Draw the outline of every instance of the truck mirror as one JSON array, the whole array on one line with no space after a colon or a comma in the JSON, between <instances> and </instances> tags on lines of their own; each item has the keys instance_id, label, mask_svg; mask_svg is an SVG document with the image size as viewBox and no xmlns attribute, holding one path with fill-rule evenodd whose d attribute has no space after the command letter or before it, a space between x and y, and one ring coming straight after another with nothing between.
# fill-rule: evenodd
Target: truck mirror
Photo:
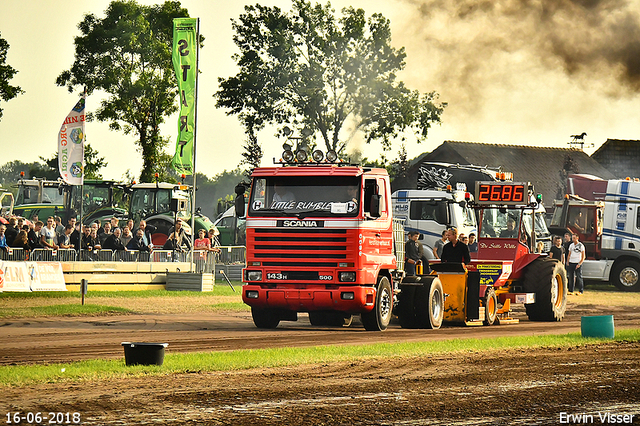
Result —
<instances>
[{"instance_id":1,"label":"truck mirror","mask_svg":"<svg viewBox=\"0 0 640 426\"><path fill-rule=\"evenodd\" d=\"M467 204L466 201L462 200L464 201L461 201L458 203L460 207L465 208Z\"/></svg>"},{"instance_id":2,"label":"truck mirror","mask_svg":"<svg viewBox=\"0 0 640 426\"><path fill-rule=\"evenodd\" d=\"M245 215L245 207L244 194L237 194L235 200L235 209L236 217L244 217Z\"/></svg>"},{"instance_id":3,"label":"truck mirror","mask_svg":"<svg viewBox=\"0 0 640 426\"><path fill-rule=\"evenodd\" d=\"M379 218L382 214L381 209L381 204L380 202L381 196L377 194L373 194L372 196L371 194L370 205L370 215L375 218Z\"/></svg>"}]
</instances>

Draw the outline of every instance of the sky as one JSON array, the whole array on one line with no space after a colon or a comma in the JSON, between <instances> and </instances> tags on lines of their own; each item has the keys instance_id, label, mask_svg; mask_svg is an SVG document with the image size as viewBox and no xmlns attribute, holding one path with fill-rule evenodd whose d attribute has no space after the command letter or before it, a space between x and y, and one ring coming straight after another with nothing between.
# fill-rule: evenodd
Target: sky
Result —
<instances>
[{"instance_id":1,"label":"sky","mask_svg":"<svg viewBox=\"0 0 640 426\"><path fill-rule=\"evenodd\" d=\"M439 93L439 100L448 104L440 124L430 129L428 139L418 144L412 134L407 135L406 148L410 159L436 148L446 140L545 147L569 148L572 135L586 132L585 151L590 155L609 138L640 140L640 0L331 0L338 15L344 6L363 8L367 16L380 12L391 21L392 45L407 50L406 67L398 76L411 90ZM21 86L25 93L1 105L5 113L0 122L0 165L13 160L29 162L55 154L58 130L79 96L55 85L55 78L74 63L74 37L80 34L77 25L88 12L102 18L110 1L32 0L16 1L0 0L0 36L10 44L6 63L19 71L9 84ZM237 118L214 106L218 77L229 77L238 72L231 56L238 51L232 40L231 19L237 19L246 3L238 0L181 0L192 17L200 17L200 31L206 38L200 57L196 169L210 177L239 165L246 137ZM108 179L122 179L127 171L137 177L143 164L133 136L109 130L107 124L95 121L86 124L87 140L109 164L101 173ZM264 151L262 166L273 165L273 158L280 158L283 141L275 138L275 129L267 128L257 135ZM367 158L380 158L382 151L378 143L366 145L358 134L346 145L349 152L361 151ZM160 132L176 143L178 115L168 118ZM291 0L259 0L261 4L291 10ZM99 93L87 98L87 110L94 110L100 102ZM395 159L402 142L396 141L386 158ZM154 4L160 1L138 0L142 4Z\"/></svg>"}]
</instances>

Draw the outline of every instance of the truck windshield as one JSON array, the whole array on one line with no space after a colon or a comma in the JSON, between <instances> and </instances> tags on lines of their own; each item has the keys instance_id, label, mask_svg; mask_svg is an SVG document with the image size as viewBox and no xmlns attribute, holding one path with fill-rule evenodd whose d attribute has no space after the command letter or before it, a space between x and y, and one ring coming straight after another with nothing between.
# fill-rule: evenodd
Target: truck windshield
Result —
<instances>
[{"instance_id":1,"label":"truck windshield","mask_svg":"<svg viewBox=\"0 0 640 426\"><path fill-rule=\"evenodd\" d=\"M544 212L535 212L535 223L536 239L545 238L550 237L550 233L546 225ZM531 220L532 216L531 211L527 211L525 210L524 214L525 220L524 222L527 233L529 236L531 233Z\"/></svg>"},{"instance_id":2,"label":"truck windshield","mask_svg":"<svg viewBox=\"0 0 640 426\"><path fill-rule=\"evenodd\" d=\"M301 214L317 216L356 216L360 210L361 190L361 181L359 177L329 176L325 177L311 176L289 176L283 177L254 178L249 206L249 214L253 216L275 216L288 215L297 216Z\"/></svg>"},{"instance_id":3,"label":"truck windshield","mask_svg":"<svg viewBox=\"0 0 640 426\"><path fill-rule=\"evenodd\" d=\"M483 210L482 221L479 232L481 237L490 238L517 238L520 224L520 210L510 210L494 208L487 208Z\"/></svg>"}]
</instances>

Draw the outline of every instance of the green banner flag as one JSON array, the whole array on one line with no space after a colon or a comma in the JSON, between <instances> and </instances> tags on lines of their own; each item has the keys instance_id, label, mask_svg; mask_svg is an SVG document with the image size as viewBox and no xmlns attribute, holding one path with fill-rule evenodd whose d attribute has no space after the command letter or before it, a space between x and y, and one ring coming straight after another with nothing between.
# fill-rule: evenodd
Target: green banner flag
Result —
<instances>
[{"instance_id":1,"label":"green banner flag","mask_svg":"<svg viewBox=\"0 0 640 426\"><path fill-rule=\"evenodd\" d=\"M175 154L172 161L173 167L179 174L192 175L194 167L193 162L194 137L195 133L196 82L197 62L197 33L196 28L197 18L175 18L173 22L173 63L178 82L180 105L178 127L178 135Z\"/></svg>"}]
</instances>

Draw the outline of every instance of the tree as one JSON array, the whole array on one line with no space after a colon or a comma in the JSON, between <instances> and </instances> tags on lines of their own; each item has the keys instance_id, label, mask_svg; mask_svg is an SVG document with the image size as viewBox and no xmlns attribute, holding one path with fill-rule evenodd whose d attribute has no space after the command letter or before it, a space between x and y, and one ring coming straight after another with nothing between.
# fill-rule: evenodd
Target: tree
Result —
<instances>
[{"instance_id":1,"label":"tree","mask_svg":"<svg viewBox=\"0 0 640 426\"><path fill-rule=\"evenodd\" d=\"M188 10L181 7L179 1L167 1L161 5L147 6L137 4L135 0L121 0L111 2L102 20L91 14L86 15L79 25L82 36L75 37L75 60L72 68L61 73L55 82L60 86L67 86L71 93L76 87L86 88L88 94L100 89L111 96L103 100L95 115L99 121L108 122L111 129L138 136L137 144L144 160L140 181L152 182L155 172L162 172L163 148L169 142L160 136L159 125L170 115L177 110L177 85L171 58L173 30L173 18L188 17Z\"/></svg>"},{"instance_id":2,"label":"tree","mask_svg":"<svg viewBox=\"0 0 640 426\"><path fill-rule=\"evenodd\" d=\"M257 137L255 131L250 131L246 142L243 146L244 152L242 152L243 159L240 163L240 166L245 165L249 166L245 174L248 176L253 168L259 167L260 165L263 154L263 150L258 142Z\"/></svg>"},{"instance_id":3,"label":"tree","mask_svg":"<svg viewBox=\"0 0 640 426\"><path fill-rule=\"evenodd\" d=\"M108 165L108 163L104 157L100 157L98 151L92 148L90 144L85 143L84 148L84 157L85 161L84 176L85 179L103 179L100 170ZM34 167L30 168L30 176L45 177L48 179L55 180L60 177L59 170L58 153L56 152L49 158L39 157L43 164L38 163L34 163Z\"/></svg>"},{"instance_id":4,"label":"tree","mask_svg":"<svg viewBox=\"0 0 640 426\"><path fill-rule=\"evenodd\" d=\"M401 178L403 179L407 177L407 173L410 166L408 159L408 155L406 149L406 145L402 144L401 148L398 153L398 158L392 162L389 168L389 174L392 180L396 178Z\"/></svg>"},{"instance_id":5,"label":"tree","mask_svg":"<svg viewBox=\"0 0 640 426\"><path fill-rule=\"evenodd\" d=\"M229 109L228 114L236 114L247 129L252 122L257 131L267 124L292 125L301 132L305 128L319 134L327 149L342 151L356 131L363 131L366 143L379 139L385 149L390 149L391 140L410 127L414 130L419 141L425 138L432 124L439 123L445 104L437 102L438 95L434 92L423 94L410 90L400 81L396 81L396 73L404 68L406 55L404 48L396 49L391 46L390 21L380 14L374 14L367 19L363 10L350 7L342 9L342 16L338 20L329 3L324 6L303 0L294 0L292 13L284 13L278 7L245 6L245 13L231 23L235 32L233 39L241 52L233 57L240 69L235 76L219 79L220 89L215 95L217 106ZM355 131L345 137L343 129L348 120L355 123Z\"/></svg>"},{"instance_id":6,"label":"tree","mask_svg":"<svg viewBox=\"0 0 640 426\"><path fill-rule=\"evenodd\" d=\"M18 86L13 86L8 83L18 71L6 64L7 53L10 46L6 40L0 37L0 99L6 102L14 98L19 94L24 93L24 91ZM3 110L0 106L0 120L3 115Z\"/></svg>"}]
</instances>

